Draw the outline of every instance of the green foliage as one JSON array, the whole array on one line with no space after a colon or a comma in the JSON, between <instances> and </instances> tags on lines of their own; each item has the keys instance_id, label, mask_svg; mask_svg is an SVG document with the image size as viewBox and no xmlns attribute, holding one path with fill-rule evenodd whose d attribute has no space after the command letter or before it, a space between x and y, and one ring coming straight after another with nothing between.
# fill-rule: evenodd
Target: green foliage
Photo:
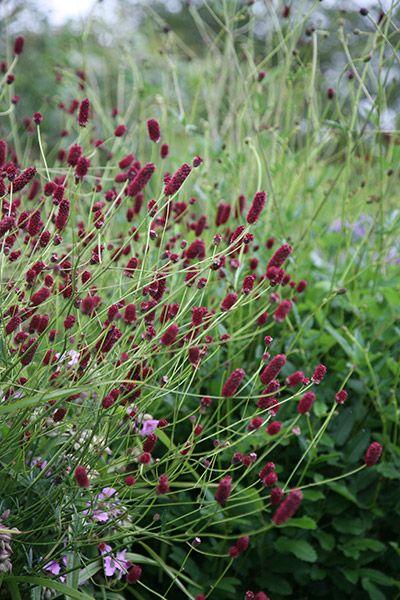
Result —
<instances>
[{"instance_id":1,"label":"green foliage","mask_svg":"<svg viewBox=\"0 0 400 600\"><path fill-rule=\"evenodd\" d=\"M222 1L195 6L174 16L150 3L144 10L138 31L117 30L93 16L83 33L72 26L53 31L45 21L39 32L27 35L26 50L15 69L16 87L3 89L1 131L27 165L35 162L42 182L47 176L35 134L26 133L21 119L37 110L43 112L44 153L53 177L65 171L56 158L60 144L67 148L78 139L92 155L92 180L75 188L72 171L67 174L78 214L94 227L89 211L96 176L105 188L114 184L114 174L103 150L93 151L92 139L106 139L104 148L118 159L132 151L144 162L160 158L145 136L145 119L156 116L171 150L168 164L160 166L146 201L160 196L163 169L172 171L198 153L205 161L182 192L182 200L195 195L210 224L203 234L208 249L212 248L216 207L221 200L234 203L241 192L249 198L258 188L269 191L267 210L255 228L260 276L270 255L264 245L271 235L294 246L289 269L296 281L304 276L309 283L284 324L257 328L256 294L206 330L217 340L228 332L231 343L211 345L206 360L194 374L181 349L154 351L153 342L141 341L141 360L150 362L154 371L137 401L140 413L169 419L171 427L157 430L156 461L148 472L136 463L143 441L130 429L123 404L104 415L99 402L125 375L116 365L117 354L77 381L63 371L59 388L50 383L46 369L36 362L24 370L30 379L22 394L0 402L1 467L0 482L2 509L12 511L8 525L19 530L13 534L13 571L1 581L11 598L41 599L46 587L67 598L192 598L203 592L218 600L243 597L246 589L263 590L274 600L285 598L399 598L400 516L399 377L398 177L399 149L396 131L387 136L379 119L385 108L393 103L394 89L384 76L398 58L398 23L391 11L381 25L332 14L328 30L309 31L310 20L293 6L293 20L285 20L271 5L267 17L276 25L263 36L257 36L256 19L247 3ZM310 415L299 417L294 409L299 393L282 392L281 433L271 441L262 429L249 435L246 429L260 391L255 378L263 357L265 335L273 335L272 353L284 352L288 357L282 378L300 368L310 376L316 363L326 363L328 371ZM134 295L137 302L152 270L161 263L156 244L150 250L149 265L130 284L108 258L95 281L105 300L96 320L79 317L74 339L96 339L110 303ZM272 525L269 495L256 476L265 461L274 460L282 487L301 487L305 496L299 513L279 528ZM243 271L228 270L224 281L206 266L212 284L201 293L183 287L179 272L171 277L167 299L184 303L181 319L196 302L218 309L226 288L239 290ZM127 559L143 568L143 577L136 587L103 575L98 543L111 543L114 552L128 548ZM105 486L117 486L125 512L108 525L87 523L84 514L88 501ZM77 132L76 117L57 110L58 103L84 97L89 96L95 116L93 128ZM0 341L2 391L19 384L20 366L5 334ZM241 366L250 375L238 397L222 400L221 385L233 368ZM128 232L124 209L116 212L97 240L107 245ZM92 467L96 490L79 491L68 471L81 462ZM359 469L366 449L373 439L384 445L383 461L372 469ZM213 500L218 480L228 472L233 475L233 493L224 508ZM340 41L340 74L332 84L324 78L334 38ZM241 534L251 538L249 551L230 562L227 551ZM65 234L76 266L91 260L71 233ZM58 561L67 556L66 578L63 582L43 569L50 559ZM57 329L72 306L57 297L50 309ZM257 453L257 462L247 469L232 465L233 452ZM166 470L173 491L162 498L154 493L157 477ZM73 397L62 425L49 424L53 411ZM185 455L186 443L194 443L192 420L204 424L204 438ZM116 122L126 122L130 135L118 143L112 136ZM214 408L203 416L199 412L199 399L206 394L214 398ZM344 406L335 406L334 394L344 386L350 395ZM123 486L124 477L131 467L138 476L135 487ZM22 97L15 111L8 112L11 89ZM30 460L39 456L48 460L45 471L32 467ZM2 285L2 314L14 302ZM88 73L84 92L75 73L80 68ZM375 107L365 114L359 106L372 95ZM262 300L271 312L270 291L262 289ZM55 347L61 355L69 343L66 335ZM353 47L352 26L363 27ZM1 283L12 274L5 262ZM131 240L136 252L142 252L141 242ZM191 242L195 237L188 227L184 234ZM258 81L258 71L266 70L265 80ZM337 93L328 101L327 86ZM59 132L65 126L67 133L60 143ZM17 280L25 284L22 267ZM110 116L118 106L118 119ZM55 84L56 71L63 77Z\"/></svg>"}]
</instances>

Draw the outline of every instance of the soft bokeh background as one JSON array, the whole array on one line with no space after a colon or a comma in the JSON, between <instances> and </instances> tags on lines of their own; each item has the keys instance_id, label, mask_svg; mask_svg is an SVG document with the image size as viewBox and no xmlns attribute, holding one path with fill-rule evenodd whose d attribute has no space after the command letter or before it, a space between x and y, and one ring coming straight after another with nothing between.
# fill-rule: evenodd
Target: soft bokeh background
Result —
<instances>
[{"instance_id":1,"label":"soft bokeh background","mask_svg":"<svg viewBox=\"0 0 400 600\"><path fill-rule=\"evenodd\" d=\"M46 80L42 68L46 61L55 63L61 49L64 53L66 61L80 69L82 60L82 34L91 41L98 54L99 62L105 55L105 49L114 47L116 43L143 50L148 42L147 34L149 24L157 24L161 36L167 28L171 28L188 48L192 48L196 54L206 52L207 48L194 24L192 10L194 6L208 26L216 33L219 25L210 16L210 7L222 8L223 2L205 2L201 0L166 0L160 3L149 0L73 0L69 3L62 0L8 0L1 5L2 16L1 27L4 33L3 40L23 30L28 37L32 52L29 58L23 58L30 61L29 96L21 89L21 106L17 109L28 113L38 108L39 98L52 93L52 82ZM334 87L336 92L345 97L350 89L345 76L348 65L338 33L339 23L343 20L349 46L354 54L362 52L366 39L364 32L372 31L381 14L389 10L397 17L397 0L325 0L319 1L303 0L290 3L279 0L267 1L263 0L239 1L232 2L231 6L249 5L256 21L254 32L261 60L265 51L264 43L272 34L276 34L284 6L290 6L290 26L294 25L306 15L310 32L314 27L318 33L318 59L327 87ZM377 114L369 98L360 98L358 105L360 116L364 117L370 113L379 123L380 128L385 131L395 131L399 126L397 117L400 107L400 96L398 89L400 70L398 61L388 59L383 84L388 91L387 105ZM311 51L311 35L306 32L300 39L297 50L306 55ZM371 12L367 19L359 14L360 7L367 7ZM375 53L371 61L372 67L378 69L378 57ZM378 82L371 81L372 93L377 92ZM396 45L396 38L392 35L392 45Z\"/></svg>"}]
</instances>

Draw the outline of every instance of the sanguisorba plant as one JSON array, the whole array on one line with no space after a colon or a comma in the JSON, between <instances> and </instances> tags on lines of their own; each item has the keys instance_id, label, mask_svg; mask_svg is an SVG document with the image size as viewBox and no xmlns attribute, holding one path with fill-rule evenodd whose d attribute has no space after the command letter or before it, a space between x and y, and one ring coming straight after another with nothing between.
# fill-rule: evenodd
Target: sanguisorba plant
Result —
<instances>
[{"instance_id":1,"label":"sanguisorba plant","mask_svg":"<svg viewBox=\"0 0 400 600\"><path fill-rule=\"evenodd\" d=\"M313 435L289 475L282 479L282 452L310 423L310 412L326 372L325 365L308 364L307 356L285 353L285 323L290 312L297 312L298 295L306 293L307 283L294 269L292 246L285 239L274 240L267 217L268 193L259 189L216 204L211 193L196 193L213 168L196 155L183 164L170 162L168 142L154 114L137 126L143 151L137 156L138 138L130 135L130 125L114 110L113 135L99 140L103 120L97 117L83 71L77 74L82 97L59 106L67 124L58 147L48 152L45 147L46 115L34 114L17 144L15 120L0 142L1 346L1 491L0 574L12 597L18 598L32 587L46 595L50 589L77 599L115 591L141 598L218 598L218 585L240 554L251 556L252 538L308 518L302 490L324 482L308 481L304 465L347 396L345 385L351 373L343 373L342 389L332 390L329 414L313 421ZM185 562L204 555L215 558L215 582L196 581L185 573ZM3 67L3 99L10 97L9 117L18 98L12 95L13 73L25 40L16 38L13 63ZM382 446L373 441L357 471L374 465L380 458ZM182 554L181 568L171 565L167 555L180 546ZM246 591L246 599L266 599L268 591ZM259 528L248 532L245 516L259 518ZM332 480L347 475L334 472ZM258 155L249 141L248 151Z\"/></svg>"}]
</instances>

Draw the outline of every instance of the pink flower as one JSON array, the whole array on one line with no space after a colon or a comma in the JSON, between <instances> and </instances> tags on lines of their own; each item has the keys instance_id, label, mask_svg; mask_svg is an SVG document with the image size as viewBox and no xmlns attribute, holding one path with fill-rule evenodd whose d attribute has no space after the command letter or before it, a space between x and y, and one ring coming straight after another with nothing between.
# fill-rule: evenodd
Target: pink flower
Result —
<instances>
[{"instance_id":1,"label":"pink flower","mask_svg":"<svg viewBox=\"0 0 400 600\"><path fill-rule=\"evenodd\" d=\"M126 554L127 550L125 549L116 553L116 555L113 555L111 546L104 544L100 544L99 548L100 552L103 557L104 574L108 577L112 577L116 575L118 579L127 574L130 564L126 558Z\"/></svg>"},{"instance_id":2,"label":"pink flower","mask_svg":"<svg viewBox=\"0 0 400 600\"><path fill-rule=\"evenodd\" d=\"M53 575L58 576L59 581L64 582L66 581L66 575L60 575L61 571L67 567L67 557L68 556L64 555L59 562L52 560L47 563L42 569Z\"/></svg>"},{"instance_id":3,"label":"pink flower","mask_svg":"<svg viewBox=\"0 0 400 600\"><path fill-rule=\"evenodd\" d=\"M59 575L59 574L61 570L61 565L56 561L53 560L49 562L43 567L45 571L47 571L52 574L55 575Z\"/></svg>"},{"instance_id":4,"label":"pink flower","mask_svg":"<svg viewBox=\"0 0 400 600\"><path fill-rule=\"evenodd\" d=\"M144 437L145 437L153 433L157 427L159 423L159 421L154 419L147 419L143 421L142 422L142 427L140 431L140 435Z\"/></svg>"}]
</instances>

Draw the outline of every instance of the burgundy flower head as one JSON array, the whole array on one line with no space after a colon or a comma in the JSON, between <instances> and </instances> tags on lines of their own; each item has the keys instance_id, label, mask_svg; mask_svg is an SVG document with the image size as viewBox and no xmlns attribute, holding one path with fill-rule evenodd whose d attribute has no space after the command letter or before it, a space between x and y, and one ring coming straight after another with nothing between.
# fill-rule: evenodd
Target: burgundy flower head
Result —
<instances>
[{"instance_id":1,"label":"burgundy flower head","mask_svg":"<svg viewBox=\"0 0 400 600\"><path fill-rule=\"evenodd\" d=\"M247 223L252 224L256 222L259 218L264 208L266 201L266 192L257 192L254 197L251 205L248 212L246 220L247 220Z\"/></svg>"},{"instance_id":2,"label":"burgundy flower head","mask_svg":"<svg viewBox=\"0 0 400 600\"><path fill-rule=\"evenodd\" d=\"M154 119L149 119L147 122L147 128L149 136L149 137L153 142L157 143L160 139L161 135L160 128L158 121Z\"/></svg>"},{"instance_id":3,"label":"burgundy flower head","mask_svg":"<svg viewBox=\"0 0 400 600\"><path fill-rule=\"evenodd\" d=\"M297 412L300 414L305 414L309 412L316 398L315 394L313 392L309 391L302 396L297 406Z\"/></svg>"},{"instance_id":4,"label":"burgundy flower head","mask_svg":"<svg viewBox=\"0 0 400 600\"><path fill-rule=\"evenodd\" d=\"M318 364L315 368L314 372L311 379L312 379L313 383L317 384L321 383L325 376L327 371L327 367L322 364Z\"/></svg>"},{"instance_id":5,"label":"burgundy flower head","mask_svg":"<svg viewBox=\"0 0 400 600\"><path fill-rule=\"evenodd\" d=\"M348 395L347 391L344 389L342 389L335 394L335 399L338 404L343 404L346 402Z\"/></svg>"},{"instance_id":6,"label":"burgundy flower head","mask_svg":"<svg viewBox=\"0 0 400 600\"><path fill-rule=\"evenodd\" d=\"M225 312L232 308L233 306L237 301L238 297L236 293L232 292L225 297L221 303L221 310Z\"/></svg>"},{"instance_id":7,"label":"burgundy flower head","mask_svg":"<svg viewBox=\"0 0 400 600\"><path fill-rule=\"evenodd\" d=\"M266 476L267 474L275 470L275 465L274 463L269 461L265 465L260 471L259 473L259 477L262 481Z\"/></svg>"},{"instance_id":8,"label":"burgundy flower head","mask_svg":"<svg viewBox=\"0 0 400 600\"><path fill-rule=\"evenodd\" d=\"M19 36L15 39L14 44L14 53L15 55L19 55L23 52L24 44L24 37L20 36Z\"/></svg>"},{"instance_id":9,"label":"burgundy flower head","mask_svg":"<svg viewBox=\"0 0 400 600\"><path fill-rule=\"evenodd\" d=\"M236 541L235 545L230 548L229 552L230 556L234 558L239 555L243 553L248 549L250 542L250 537L248 536L242 536Z\"/></svg>"},{"instance_id":10,"label":"burgundy flower head","mask_svg":"<svg viewBox=\"0 0 400 600\"><path fill-rule=\"evenodd\" d=\"M33 115L33 120L38 127L43 120L43 115L39 112L35 112Z\"/></svg>"},{"instance_id":11,"label":"burgundy flower head","mask_svg":"<svg viewBox=\"0 0 400 600\"><path fill-rule=\"evenodd\" d=\"M261 382L266 385L276 378L280 371L286 363L286 355L282 354L278 354L269 362L263 370L260 375Z\"/></svg>"},{"instance_id":12,"label":"burgundy flower head","mask_svg":"<svg viewBox=\"0 0 400 600\"><path fill-rule=\"evenodd\" d=\"M41 304L47 300L50 296L51 292L47 287L43 287L33 294L31 298L31 302L33 306L37 306Z\"/></svg>"},{"instance_id":13,"label":"burgundy flower head","mask_svg":"<svg viewBox=\"0 0 400 600\"><path fill-rule=\"evenodd\" d=\"M228 475L222 479L219 483L215 496L216 501L223 507L224 507L231 493L232 483L232 477Z\"/></svg>"},{"instance_id":14,"label":"burgundy flower head","mask_svg":"<svg viewBox=\"0 0 400 600\"><path fill-rule=\"evenodd\" d=\"M175 173L171 178L166 185L164 189L164 195L169 196L174 195L181 187L189 175L191 171L191 167L185 162Z\"/></svg>"},{"instance_id":15,"label":"burgundy flower head","mask_svg":"<svg viewBox=\"0 0 400 600\"><path fill-rule=\"evenodd\" d=\"M34 167L30 167L26 169L17 177L16 177L13 183L13 188L14 192L16 192L22 190L31 180L35 175L36 173L36 168Z\"/></svg>"},{"instance_id":16,"label":"burgundy flower head","mask_svg":"<svg viewBox=\"0 0 400 600\"><path fill-rule=\"evenodd\" d=\"M278 507L275 513L272 518L273 522L277 525L281 525L289 519L294 516L298 509L301 503L303 496L301 490L292 490L286 498L282 502Z\"/></svg>"},{"instance_id":17,"label":"burgundy flower head","mask_svg":"<svg viewBox=\"0 0 400 600\"><path fill-rule=\"evenodd\" d=\"M282 301L281 301L278 306L273 315L274 319L277 323L280 323L284 321L289 313L292 307L292 303L290 299L286 299Z\"/></svg>"},{"instance_id":18,"label":"burgundy flower head","mask_svg":"<svg viewBox=\"0 0 400 600\"><path fill-rule=\"evenodd\" d=\"M142 568L138 565L132 565L129 569L126 576L126 580L128 584L136 584L139 580L142 574Z\"/></svg>"},{"instance_id":19,"label":"burgundy flower head","mask_svg":"<svg viewBox=\"0 0 400 600\"><path fill-rule=\"evenodd\" d=\"M81 103L79 109L78 118L78 122L81 127L85 127L88 121L89 117L90 104L88 98L85 98Z\"/></svg>"},{"instance_id":20,"label":"burgundy flower head","mask_svg":"<svg viewBox=\"0 0 400 600\"><path fill-rule=\"evenodd\" d=\"M80 156L77 162L75 170L75 174L78 179L82 179L87 175L90 164L90 160L86 157L84 156Z\"/></svg>"},{"instance_id":21,"label":"burgundy flower head","mask_svg":"<svg viewBox=\"0 0 400 600\"><path fill-rule=\"evenodd\" d=\"M163 160L164 159L168 156L169 152L169 148L168 144L165 143L161 145L160 152L160 156Z\"/></svg>"},{"instance_id":22,"label":"burgundy flower head","mask_svg":"<svg viewBox=\"0 0 400 600\"><path fill-rule=\"evenodd\" d=\"M83 151L81 146L79 144L75 144L70 147L67 158L67 163L71 166L76 166L80 157L81 156Z\"/></svg>"},{"instance_id":23,"label":"burgundy flower head","mask_svg":"<svg viewBox=\"0 0 400 600\"><path fill-rule=\"evenodd\" d=\"M276 486L271 491L270 496L271 504L274 506L278 505L281 501L284 495L282 490L280 487Z\"/></svg>"},{"instance_id":24,"label":"burgundy flower head","mask_svg":"<svg viewBox=\"0 0 400 600\"><path fill-rule=\"evenodd\" d=\"M267 269L270 267L281 267L287 259L292 252L292 248L289 244L285 244L278 248L275 252L269 261L267 265Z\"/></svg>"},{"instance_id":25,"label":"burgundy flower head","mask_svg":"<svg viewBox=\"0 0 400 600\"><path fill-rule=\"evenodd\" d=\"M272 435L277 435L280 431L282 427L282 423L279 421L273 421L267 426L266 431L269 435L274 436Z\"/></svg>"},{"instance_id":26,"label":"burgundy flower head","mask_svg":"<svg viewBox=\"0 0 400 600\"><path fill-rule=\"evenodd\" d=\"M168 478L168 475L164 474L163 474L159 477L159 481L156 490L157 495L162 495L169 492L170 490Z\"/></svg>"},{"instance_id":27,"label":"burgundy flower head","mask_svg":"<svg viewBox=\"0 0 400 600\"><path fill-rule=\"evenodd\" d=\"M379 460L381 456L382 452L383 449L381 444L377 442L372 442L368 448L365 454L365 463L367 467L370 467L375 465Z\"/></svg>"},{"instance_id":28,"label":"burgundy flower head","mask_svg":"<svg viewBox=\"0 0 400 600\"><path fill-rule=\"evenodd\" d=\"M226 398L231 397L235 395L243 380L245 376L245 372L242 368L238 368L233 371L226 381L222 389L222 396Z\"/></svg>"},{"instance_id":29,"label":"burgundy flower head","mask_svg":"<svg viewBox=\"0 0 400 600\"><path fill-rule=\"evenodd\" d=\"M243 293L247 295L251 292L254 286L255 280L256 279L255 275L249 275L244 278L244 279L242 287Z\"/></svg>"},{"instance_id":30,"label":"burgundy flower head","mask_svg":"<svg viewBox=\"0 0 400 600\"><path fill-rule=\"evenodd\" d=\"M147 163L137 174L128 186L127 191L127 196L135 196L141 192L150 180L155 170L155 165L152 163Z\"/></svg>"},{"instance_id":31,"label":"burgundy flower head","mask_svg":"<svg viewBox=\"0 0 400 600\"><path fill-rule=\"evenodd\" d=\"M290 375L286 378L286 384L290 387L295 387L300 384L305 383L306 383L307 379L302 371L296 371Z\"/></svg>"},{"instance_id":32,"label":"burgundy flower head","mask_svg":"<svg viewBox=\"0 0 400 600\"><path fill-rule=\"evenodd\" d=\"M178 326L175 324L171 324L163 334L160 339L161 344L168 346L172 345L176 340L179 330Z\"/></svg>"},{"instance_id":33,"label":"burgundy flower head","mask_svg":"<svg viewBox=\"0 0 400 600\"><path fill-rule=\"evenodd\" d=\"M75 470L74 473L74 477L79 487L88 488L90 484L90 482L85 467L81 465L78 465Z\"/></svg>"},{"instance_id":34,"label":"burgundy flower head","mask_svg":"<svg viewBox=\"0 0 400 600\"><path fill-rule=\"evenodd\" d=\"M62 199L59 205L58 210L55 221L56 229L61 232L65 227L67 223L69 215L70 209L70 202L66 199Z\"/></svg>"},{"instance_id":35,"label":"burgundy flower head","mask_svg":"<svg viewBox=\"0 0 400 600\"><path fill-rule=\"evenodd\" d=\"M121 124L117 126L114 131L114 135L117 137L122 137L126 133L127 129L125 125Z\"/></svg>"}]
</instances>

